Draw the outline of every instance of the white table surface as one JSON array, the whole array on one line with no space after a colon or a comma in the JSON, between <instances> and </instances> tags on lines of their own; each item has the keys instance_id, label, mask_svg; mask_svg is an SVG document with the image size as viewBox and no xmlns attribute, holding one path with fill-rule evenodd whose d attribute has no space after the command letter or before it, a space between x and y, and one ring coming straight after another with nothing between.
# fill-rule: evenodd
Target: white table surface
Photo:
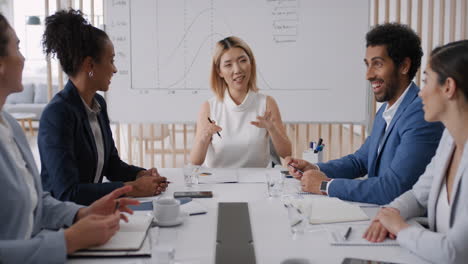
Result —
<instances>
[{"instance_id":1,"label":"white table surface","mask_svg":"<svg viewBox=\"0 0 468 264\"><path fill-rule=\"evenodd\" d=\"M281 198L268 198L266 183L256 183L201 184L190 188L184 186L182 169L159 169L160 174L168 178L172 182L163 197L172 197L174 191L213 191L213 198L194 199L207 208L208 214L189 216L181 226L162 228L156 228L150 231L152 242L152 258L89 259L70 259L68 263L160 263L156 256L159 249L175 248L175 263L214 263L217 222L217 202L248 202L255 252L257 263L280 263L287 258L300 258L307 259L311 263L341 263L345 257L350 257L402 263L427 263L407 250L400 247L329 246L325 225L309 226L304 234L294 235L290 231L287 213ZM293 192L298 189L298 182L293 179L287 179L285 188L286 192ZM379 208L362 208L372 218Z\"/></svg>"}]
</instances>

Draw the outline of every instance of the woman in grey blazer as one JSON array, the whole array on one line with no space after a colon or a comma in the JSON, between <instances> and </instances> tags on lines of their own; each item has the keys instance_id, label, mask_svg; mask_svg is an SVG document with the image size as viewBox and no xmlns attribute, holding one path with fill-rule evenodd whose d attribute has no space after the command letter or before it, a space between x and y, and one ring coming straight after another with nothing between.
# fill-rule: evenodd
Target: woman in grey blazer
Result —
<instances>
[{"instance_id":1,"label":"woman in grey blazer","mask_svg":"<svg viewBox=\"0 0 468 264\"><path fill-rule=\"evenodd\" d=\"M385 208L381 209L364 235L367 240L374 242L381 242L388 236L396 238L400 245L410 250L417 255L429 261L436 263L466 263L468 257L468 120L468 39L451 43L435 49L432 53L425 72L425 86L420 93L424 105L425 119L432 122L441 121L446 127L435 155L423 174L413 188L397 198ZM429 229L409 225L405 220L409 218L427 215L428 219Z\"/></svg>"},{"instance_id":2,"label":"woman in grey blazer","mask_svg":"<svg viewBox=\"0 0 468 264\"><path fill-rule=\"evenodd\" d=\"M19 41L15 32L10 26L4 16L0 14L0 201L2 201L0 213L0 263L65 263L67 254L79 249L102 244L108 241L119 228L120 218L127 220L119 211L132 212L126 205L139 203L137 201L125 198L117 199L132 190L132 186L127 186L116 190L97 201L89 207L84 207L68 202L62 202L58 201L42 190L42 184L29 145L21 128L15 119L7 113L2 111L3 106L8 95L23 90L21 79L24 63L24 58L18 49ZM118 204L121 210L115 210Z\"/></svg>"}]
</instances>

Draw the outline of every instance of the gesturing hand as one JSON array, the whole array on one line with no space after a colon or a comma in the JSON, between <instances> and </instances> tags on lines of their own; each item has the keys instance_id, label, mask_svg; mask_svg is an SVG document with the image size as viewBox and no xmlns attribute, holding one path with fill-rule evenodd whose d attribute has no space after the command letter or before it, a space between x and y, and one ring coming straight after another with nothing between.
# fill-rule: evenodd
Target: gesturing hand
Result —
<instances>
[{"instance_id":1,"label":"gesturing hand","mask_svg":"<svg viewBox=\"0 0 468 264\"><path fill-rule=\"evenodd\" d=\"M67 253L72 253L80 249L104 244L119 230L120 212L116 211L115 213L108 215L99 215L93 214L86 216L73 225L64 232L66 243Z\"/></svg>"},{"instance_id":2,"label":"gesturing hand","mask_svg":"<svg viewBox=\"0 0 468 264\"><path fill-rule=\"evenodd\" d=\"M274 126L274 121L275 121L272 117L271 111L266 111L264 115L262 116L257 116L257 121L251 121L251 124L255 126L260 128L264 128L268 130L271 130Z\"/></svg>"},{"instance_id":3,"label":"gesturing hand","mask_svg":"<svg viewBox=\"0 0 468 264\"><path fill-rule=\"evenodd\" d=\"M87 216L92 214L105 216L114 214L116 207L117 202L119 203L119 207L117 209L121 212L126 212L133 215L133 211L126 205L137 205L141 203L136 200L128 198L120 198L122 195L126 194L132 190L132 186L125 186L115 190L91 204L89 207L80 209L77 215L77 221ZM126 221L128 221L127 217L123 214L120 214L120 217Z\"/></svg>"}]
</instances>

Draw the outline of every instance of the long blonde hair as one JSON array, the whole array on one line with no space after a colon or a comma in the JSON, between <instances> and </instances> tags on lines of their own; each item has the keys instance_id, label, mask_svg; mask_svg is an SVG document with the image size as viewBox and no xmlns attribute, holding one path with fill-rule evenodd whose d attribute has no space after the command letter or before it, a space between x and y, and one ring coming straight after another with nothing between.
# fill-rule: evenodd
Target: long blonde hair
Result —
<instances>
[{"instance_id":1,"label":"long blonde hair","mask_svg":"<svg viewBox=\"0 0 468 264\"><path fill-rule=\"evenodd\" d=\"M249 58L251 66L251 73L247 88L255 92L259 90L256 83L257 78L256 75L256 63L252 51L248 45L241 39L235 36L231 36L217 42L214 53L212 63L211 76L210 80L211 84L211 88L214 93L219 100L223 100L225 92L228 86L224 79L219 76L220 66L220 61L223 54L227 51L233 48L240 48L245 51Z\"/></svg>"}]
</instances>

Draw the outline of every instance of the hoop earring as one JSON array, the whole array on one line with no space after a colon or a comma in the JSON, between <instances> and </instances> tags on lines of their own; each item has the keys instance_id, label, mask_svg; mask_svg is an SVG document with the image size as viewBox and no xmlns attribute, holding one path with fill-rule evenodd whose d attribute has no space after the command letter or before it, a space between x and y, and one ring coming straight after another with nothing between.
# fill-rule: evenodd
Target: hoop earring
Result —
<instances>
[{"instance_id":1,"label":"hoop earring","mask_svg":"<svg viewBox=\"0 0 468 264\"><path fill-rule=\"evenodd\" d=\"M88 74L89 78L92 78L94 76L94 72L92 71L91 70Z\"/></svg>"}]
</instances>

